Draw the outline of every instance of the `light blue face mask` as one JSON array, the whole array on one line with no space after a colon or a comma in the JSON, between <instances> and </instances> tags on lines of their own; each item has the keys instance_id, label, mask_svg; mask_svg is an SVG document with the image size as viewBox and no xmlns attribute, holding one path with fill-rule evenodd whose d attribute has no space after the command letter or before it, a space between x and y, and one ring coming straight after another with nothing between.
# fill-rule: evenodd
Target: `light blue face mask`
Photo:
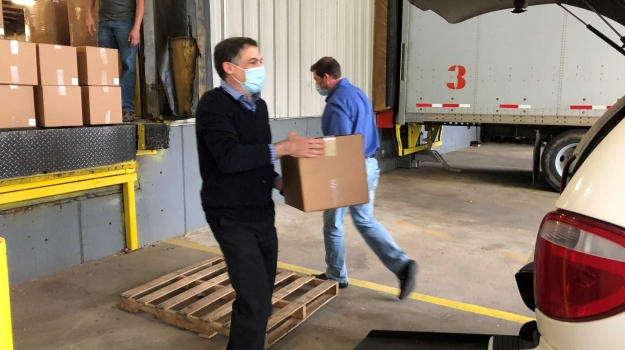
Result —
<instances>
[{"instance_id":1,"label":"light blue face mask","mask_svg":"<svg viewBox=\"0 0 625 350\"><path fill-rule=\"evenodd\" d=\"M266 72L264 66L248 69L243 69L233 64L236 67L244 71L246 76L246 80L243 84L233 76L234 79L241 84L242 88L248 93L252 95L260 93L264 86L266 81Z\"/></svg>"},{"instance_id":2,"label":"light blue face mask","mask_svg":"<svg viewBox=\"0 0 625 350\"><path fill-rule=\"evenodd\" d=\"M328 91L327 89L323 89L319 86L321 85L316 84L316 89L318 93L322 96L327 96L329 92Z\"/></svg>"}]
</instances>

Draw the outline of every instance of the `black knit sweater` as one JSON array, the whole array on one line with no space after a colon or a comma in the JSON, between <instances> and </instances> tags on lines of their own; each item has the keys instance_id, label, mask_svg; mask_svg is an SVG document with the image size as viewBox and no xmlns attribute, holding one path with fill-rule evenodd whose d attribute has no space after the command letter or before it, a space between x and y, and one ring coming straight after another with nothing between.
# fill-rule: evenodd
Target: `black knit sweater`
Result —
<instances>
[{"instance_id":1,"label":"black knit sweater","mask_svg":"<svg viewBox=\"0 0 625 350\"><path fill-rule=\"evenodd\" d=\"M268 220L275 215L272 193L274 179L278 175L274 172L269 145L272 141L267 105L261 98L257 102L256 112L251 112L220 87L205 93L199 103L196 115L196 129L200 171L203 182L201 193L202 204L208 220L217 221L224 217L229 220L250 222Z\"/></svg>"}]
</instances>

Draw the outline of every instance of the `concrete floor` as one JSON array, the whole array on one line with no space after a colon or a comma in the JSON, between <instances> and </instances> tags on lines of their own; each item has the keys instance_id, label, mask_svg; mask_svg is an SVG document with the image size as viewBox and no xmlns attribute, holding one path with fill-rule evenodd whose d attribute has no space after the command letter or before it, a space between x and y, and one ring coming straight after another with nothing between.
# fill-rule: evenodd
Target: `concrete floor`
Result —
<instances>
[{"instance_id":1,"label":"concrete floor","mask_svg":"<svg viewBox=\"0 0 625 350\"><path fill-rule=\"evenodd\" d=\"M416 293L467 303L531 317L531 313L523 304L516 288L514 274L523 264L533 247L537 229L543 216L553 208L557 195L544 185L531 186L531 146L488 145L444 155L450 165L463 169L461 173L446 172L439 165L425 165L418 169L398 169L382 176L376 198L376 216L388 229L402 248L421 265ZM213 254L184 246L216 246L209 230L201 230L172 241L147 247L135 253L106 258L15 286L12 290L15 349L189 349L224 349L226 338L218 336L210 340L159 322L145 313L129 314L115 308L118 294L160 276L208 257ZM271 349L352 349L373 329L417 330L421 331L514 334L521 327L518 323L414 300L399 303L394 296L372 289L350 286L337 298ZM280 240L280 261L315 270L324 270L324 255L320 213L305 214L280 204L277 208L277 224ZM350 278L393 287L398 286L394 276L386 270L347 219L346 242Z\"/></svg>"}]
</instances>

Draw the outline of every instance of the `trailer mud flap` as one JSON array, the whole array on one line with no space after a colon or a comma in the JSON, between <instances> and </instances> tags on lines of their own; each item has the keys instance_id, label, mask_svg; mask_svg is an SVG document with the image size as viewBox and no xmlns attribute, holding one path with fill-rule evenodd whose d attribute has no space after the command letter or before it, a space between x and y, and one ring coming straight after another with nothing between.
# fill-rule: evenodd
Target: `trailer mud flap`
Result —
<instances>
[{"instance_id":1,"label":"trailer mud flap","mask_svg":"<svg viewBox=\"0 0 625 350\"><path fill-rule=\"evenodd\" d=\"M436 333L412 332L382 331L371 331L365 339L354 350L380 350L384 349L403 350L413 349L426 350L489 350L490 339L493 338L493 350L511 350L534 349L536 344L525 341L516 336L499 336L472 334Z\"/></svg>"}]
</instances>

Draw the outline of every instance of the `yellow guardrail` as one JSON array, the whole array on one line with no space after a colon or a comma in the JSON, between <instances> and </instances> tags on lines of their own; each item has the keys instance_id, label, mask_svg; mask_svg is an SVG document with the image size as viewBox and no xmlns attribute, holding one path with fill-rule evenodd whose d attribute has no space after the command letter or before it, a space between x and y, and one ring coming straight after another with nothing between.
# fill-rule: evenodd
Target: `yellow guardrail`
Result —
<instances>
[{"instance_id":1,"label":"yellow guardrail","mask_svg":"<svg viewBox=\"0 0 625 350\"><path fill-rule=\"evenodd\" d=\"M131 251L139 248L137 227L135 189L134 185L137 180L136 167L135 161L114 166L83 171L58 173L17 180L0 181L0 205L7 205L21 202L74 193L105 187L119 185L123 185L124 215L124 220L126 235L126 248Z\"/></svg>"},{"instance_id":2,"label":"yellow guardrail","mask_svg":"<svg viewBox=\"0 0 625 350\"><path fill-rule=\"evenodd\" d=\"M12 322L11 318L10 301L10 294L8 274L8 268L6 244L5 240L0 237L0 349L5 350L13 350Z\"/></svg>"}]
</instances>

